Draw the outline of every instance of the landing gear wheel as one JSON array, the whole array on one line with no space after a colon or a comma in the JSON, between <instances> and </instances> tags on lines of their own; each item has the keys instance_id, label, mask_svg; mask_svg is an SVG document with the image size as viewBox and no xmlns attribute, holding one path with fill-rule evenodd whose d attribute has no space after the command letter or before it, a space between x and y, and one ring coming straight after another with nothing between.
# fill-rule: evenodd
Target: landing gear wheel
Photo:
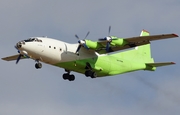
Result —
<instances>
[{"instance_id":1,"label":"landing gear wheel","mask_svg":"<svg viewBox=\"0 0 180 115\"><path fill-rule=\"evenodd\" d=\"M92 78L96 78L97 76L98 75L94 72L90 70L86 70L88 71L85 71L85 76L88 77L90 76Z\"/></svg>"},{"instance_id":2,"label":"landing gear wheel","mask_svg":"<svg viewBox=\"0 0 180 115\"><path fill-rule=\"evenodd\" d=\"M92 75L92 71L91 70L87 70L86 72L85 70L85 76L88 77Z\"/></svg>"},{"instance_id":3,"label":"landing gear wheel","mask_svg":"<svg viewBox=\"0 0 180 115\"><path fill-rule=\"evenodd\" d=\"M42 64L40 63L36 63L35 66L36 69L38 69L42 68Z\"/></svg>"},{"instance_id":4,"label":"landing gear wheel","mask_svg":"<svg viewBox=\"0 0 180 115\"><path fill-rule=\"evenodd\" d=\"M67 80L72 81L76 80L75 79L75 76L73 75L69 75L69 79Z\"/></svg>"},{"instance_id":5,"label":"landing gear wheel","mask_svg":"<svg viewBox=\"0 0 180 115\"><path fill-rule=\"evenodd\" d=\"M94 72L92 72L91 77L92 78L96 78L97 76L98 75Z\"/></svg>"},{"instance_id":6,"label":"landing gear wheel","mask_svg":"<svg viewBox=\"0 0 180 115\"><path fill-rule=\"evenodd\" d=\"M65 73L64 75L63 73L63 79L65 80L74 81L75 80L75 76L73 75L69 75L69 73Z\"/></svg>"},{"instance_id":7,"label":"landing gear wheel","mask_svg":"<svg viewBox=\"0 0 180 115\"><path fill-rule=\"evenodd\" d=\"M62 76L64 80L67 80L69 75L67 72L66 74L62 74L64 75Z\"/></svg>"}]
</instances>

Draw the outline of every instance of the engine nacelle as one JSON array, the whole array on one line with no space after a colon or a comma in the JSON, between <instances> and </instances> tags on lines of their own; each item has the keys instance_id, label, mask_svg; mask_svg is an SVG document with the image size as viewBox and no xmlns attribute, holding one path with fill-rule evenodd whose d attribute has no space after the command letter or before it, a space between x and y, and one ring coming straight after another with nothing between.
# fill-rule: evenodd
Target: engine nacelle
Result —
<instances>
[{"instance_id":1,"label":"engine nacelle","mask_svg":"<svg viewBox=\"0 0 180 115\"><path fill-rule=\"evenodd\" d=\"M92 49L96 49L95 50L101 47L101 46L98 42L94 42L90 40L85 40L85 42L88 47L88 48Z\"/></svg>"},{"instance_id":2,"label":"engine nacelle","mask_svg":"<svg viewBox=\"0 0 180 115\"><path fill-rule=\"evenodd\" d=\"M111 44L117 46L123 46L129 43L124 39L122 38L112 37L112 41Z\"/></svg>"}]
</instances>

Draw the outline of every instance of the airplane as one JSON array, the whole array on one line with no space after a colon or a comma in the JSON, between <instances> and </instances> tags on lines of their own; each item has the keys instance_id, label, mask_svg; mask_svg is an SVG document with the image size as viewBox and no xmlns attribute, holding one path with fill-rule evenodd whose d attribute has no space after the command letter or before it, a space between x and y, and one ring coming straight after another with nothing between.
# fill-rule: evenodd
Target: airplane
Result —
<instances>
[{"instance_id":1,"label":"airplane","mask_svg":"<svg viewBox=\"0 0 180 115\"><path fill-rule=\"evenodd\" d=\"M17 65L20 59L32 59L36 61L35 68L38 69L42 68L41 62L62 68L64 68L66 73L65 72L62 76L64 80L75 81L75 76L69 73L72 71L83 74L87 77L95 78L100 77L111 76L124 73L136 71L143 70L155 71L157 66L158 67L176 64L173 62L161 62L155 63L153 58L151 56L151 48L150 43L151 41L178 37L178 34L168 34L154 35L150 35L148 31L142 30L140 36L134 37L125 38L121 38L114 36L110 36L111 25L109 28L109 33L107 37L101 38L96 41L92 41L85 38L91 33L89 31L86 36L82 41L77 35L74 36L78 39L78 43L72 44L51 38L45 37L32 37L28 39L18 42L15 46L18 52L18 54L2 58L2 60L10 61L15 60Z\"/></svg>"}]
</instances>

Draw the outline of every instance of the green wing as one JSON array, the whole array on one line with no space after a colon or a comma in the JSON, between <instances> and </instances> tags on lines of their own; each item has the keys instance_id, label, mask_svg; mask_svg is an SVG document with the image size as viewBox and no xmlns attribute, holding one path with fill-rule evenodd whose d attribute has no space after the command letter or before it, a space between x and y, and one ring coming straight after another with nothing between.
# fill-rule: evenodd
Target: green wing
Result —
<instances>
[{"instance_id":1,"label":"green wing","mask_svg":"<svg viewBox=\"0 0 180 115\"><path fill-rule=\"evenodd\" d=\"M112 52L126 49L131 48L138 46L145 45L145 44L149 44L150 42L151 41L165 39L178 37L178 35L174 34L164 34L160 35L156 35L146 36L142 36L127 38L119 38L112 36L111 35L112 39L112 40L110 44L110 50L108 51ZM107 41L99 41L97 42L98 46L100 46L99 48L95 49L96 51L102 54L102 53L106 53L105 47L106 48Z\"/></svg>"}]
</instances>

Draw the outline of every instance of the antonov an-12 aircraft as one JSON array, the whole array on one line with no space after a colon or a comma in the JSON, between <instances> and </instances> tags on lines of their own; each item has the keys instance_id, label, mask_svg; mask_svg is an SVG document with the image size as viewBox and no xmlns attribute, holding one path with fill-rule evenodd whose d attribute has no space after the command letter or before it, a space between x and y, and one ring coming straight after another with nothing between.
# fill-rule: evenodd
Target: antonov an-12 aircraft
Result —
<instances>
[{"instance_id":1,"label":"antonov an-12 aircraft","mask_svg":"<svg viewBox=\"0 0 180 115\"><path fill-rule=\"evenodd\" d=\"M72 71L84 74L87 77L95 78L100 77L111 76L124 73L136 71L140 70L144 70L155 71L157 67L175 64L174 62L165 62L155 63L151 56L150 41L178 37L178 35L174 34L148 35L150 33L143 29L139 37L119 38L115 36L110 36L103 38L101 38L97 41L86 40L87 35L88 37L89 31L84 40L80 40L78 36L75 35L78 40L78 43L72 44L50 38L44 37L32 37L26 40L23 40L17 43L15 46L19 54L3 58L2 59L7 61L16 60L16 65L20 59L28 59L30 58L36 61L35 68L40 69L43 65L39 62L43 62L55 66L59 67L64 68L66 73L63 74L63 80L75 81L75 76L69 73ZM111 28L109 26L109 34Z\"/></svg>"}]
</instances>

